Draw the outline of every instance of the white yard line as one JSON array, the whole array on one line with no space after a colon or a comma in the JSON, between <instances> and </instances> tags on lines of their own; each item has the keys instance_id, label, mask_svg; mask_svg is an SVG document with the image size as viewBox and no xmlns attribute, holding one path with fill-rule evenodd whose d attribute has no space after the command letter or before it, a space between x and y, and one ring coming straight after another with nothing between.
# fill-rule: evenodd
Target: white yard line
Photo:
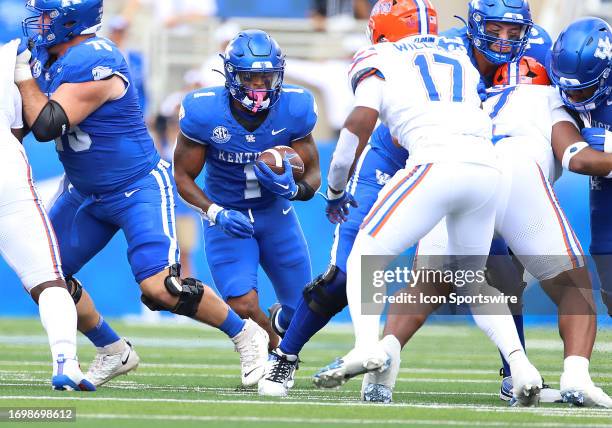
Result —
<instances>
[{"instance_id":1,"label":"white yard line","mask_svg":"<svg viewBox=\"0 0 612 428\"><path fill-rule=\"evenodd\" d=\"M180 403L207 404L240 404L257 406L261 405L268 406L291 406L295 405L321 407L358 407L366 408L372 405L358 401L323 402L311 401L272 400L268 401L260 400L231 400L197 399L149 398L105 397L61 396L43 396L12 395L8 396L0 396L0 402L5 400L52 401L94 401L104 401L146 403L169 403L173 402ZM567 416L595 418L612 416L612 411L607 409L583 408L515 408L473 404L427 403L391 403L383 406L387 407L437 409L463 410L480 412L513 413L521 412L559 416Z\"/></svg>"},{"instance_id":2,"label":"white yard line","mask_svg":"<svg viewBox=\"0 0 612 428\"><path fill-rule=\"evenodd\" d=\"M404 419L368 419L304 418L237 416L199 416L177 415L155 415L133 414L89 414L77 413L77 419L109 419L183 421L196 421L207 422L218 421L237 422L270 423L289 423L340 425L360 425L364 424L383 425L405 425L415 426L419 425L452 426L504 427L508 426L507 422L487 422L467 420L465 421L449 419L439 420ZM563 426L575 426L575 422L557 422L553 423L539 422L529 422L529 427L543 428ZM584 428L609 428L609 425L601 424L580 424Z\"/></svg>"}]
</instances>

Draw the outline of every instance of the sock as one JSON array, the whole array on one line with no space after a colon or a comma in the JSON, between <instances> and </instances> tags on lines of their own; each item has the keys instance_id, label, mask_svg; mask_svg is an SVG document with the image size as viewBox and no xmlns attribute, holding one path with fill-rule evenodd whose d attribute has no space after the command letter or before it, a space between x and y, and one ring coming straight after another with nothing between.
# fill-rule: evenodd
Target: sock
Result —
<instances>
[{"instance_id":1,"label":"sock","mask_svg":"<svg viewBox=\"0 0 612 428\"><path fill-rule=\"evenodd\" d=\"M76 359L76 345L77 315L75 305L69 293L65 288L55 287L50 287L43 290L40 295L38 303L41 322L47 333L53 359L54 363L60 354L69 359Z\"/></svg>"},{"instance_id":2,"label":"sock","mask_svg":"<svg viewBox=\"0 0 612 428\"><path fill-rule=\"evenodd\" d=\"M246 321L239 317L232 309L228 307L228 312L227 317L225 320L218 328L225 333L228 337L233 338L244 328Z\"/></svg>"},{"instance_id":3,"label":"sock","mask_svg":"<svg viewBox=\"0 0 612 428\"><path fill-rule=\"evenodd\" d=\"M577 379L583 378L584 379L588 379L589 382L592 382L589 372L589 361L586 357L575 356L569 356L564 359L564 373L570 373L572 378Z\"/></svg>"},{"instance_id":4,"label":"sock","mask_svg":"<svg viewBox=\"0 0 612 428\"><path fill-rule=\"evenodd\" d=\"M120 338L117 334L103 318L101 315L100 318L96 326L83 334L98 348L104 347L120 340Z\"/></svg>"},{"instance_id":5,"label":"sock","mask_svg":"<svg viewBox=\"0 0 612 428\"><path fill-rule=\"evenodd\" d=\"M389 255L392 253L383 247L372 237L361 230L356 239L352 250L347 262L347 282L346 291L348 304L355 335L355 349L362 349L369 350L376 346L379 340L380 319L383 308L378 313L372 314L362 314L362 309L361 256L365 254L370 255ZM379 258L381 263L380 270L385 269L387 262L383 258ZM382 293L386 292L384 287L377 290ZM375 266L370 266L373 270L377 270Z\"/></svg>"},{"instance_id":6,"label":"sock","mask_svg":"<svg viewBox=\"0 0 612 428\"><path fill-rule=\"evenodd\" d=\"M523 315L513 315L513 317L516 328L519 338L524 350L526 351L525 343L524 330ZM511 371L509 363L506 360L501 352L500 353L504 370L504 376L511 376Z\"/></svg>"},{"instance_id":7,"label":"sock","mask_svg":"<svg viewBox=\"0 0 612 428\"><path fill-rule=\"evenodd\" d=\"M503 357L508 361L508 357L513 351L520 350L523 354L523 348L516 329L512 328L513 322L511 315L491 315L477 314L473 313L473 318L480 329L495 343Z\"/></svg>"},{"instance_id":8,"label":"sock","mask_svg":"<svg viewBox=\"0 0 612 428\"><path fill-rule=\"evenodd\" d=\"M298 355L301 351L304 345L319 331L328 323L331 317L326 317L312 311L306 302L301 298L292 320L279 346L283 353L291 355Z\"/></svg>"}]
</instances>

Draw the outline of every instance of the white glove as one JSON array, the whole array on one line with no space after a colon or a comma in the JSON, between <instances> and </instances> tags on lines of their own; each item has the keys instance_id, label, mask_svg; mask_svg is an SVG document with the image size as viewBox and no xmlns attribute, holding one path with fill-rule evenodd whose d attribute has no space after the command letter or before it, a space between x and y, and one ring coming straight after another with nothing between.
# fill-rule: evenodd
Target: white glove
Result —
<instances>
[{"instance_id":1,"label":"white glove","mask_svg":"<svg viewBox=\"0 0 612 428\"><path fill-rule=\"evenodd\" d=\"M33 79L30 66L30 61L32 57L31 51L27 48L27 44L23 43L19 45L18 54L16 60L14 78L15 83L19 83L28 80Z\"/></svg>"}]
</instances>

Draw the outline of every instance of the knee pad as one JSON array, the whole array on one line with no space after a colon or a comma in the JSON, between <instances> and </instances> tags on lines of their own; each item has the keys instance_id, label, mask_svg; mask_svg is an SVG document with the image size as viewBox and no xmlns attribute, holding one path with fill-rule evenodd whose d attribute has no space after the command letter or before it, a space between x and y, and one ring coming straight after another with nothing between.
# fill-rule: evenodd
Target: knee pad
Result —
<instances>
[{"instance_id":1,"label":"knee pad","mask_svg":"<svg viewBox=\"0 0 612 428\"><path fill-rule=\"evenodd\" d=\"M305 301L313 312L325 317L332 317L348 305L346 293L346 274L335 265L330 265L326 272L317 277L304 288L303 295Z\"/></svg>"},{"instance_id":2,"label":"knee pad","mask_svg":"<svg viewBox=\"0 0 612 428\"><path fill-rule=\"evenodd\" d=\"M83 288L79 280L71 276L65 278L67 288L75 304L76 305L80 300L82 296L82 292Z\"/></svg>"},{"instance_id":3,"label":"knee pad","mask_svg":"<svg viewBox=\"0 0 612 428\"><path fill-rule=\"evenodd\" d=\"M167 307L158 303L144 295L141 296L141 300L150 310L154 311L167 310L173 313L186 316L192 318L194 317L204 293L204 284L197 279L191 278L180 279L180 265L176 264L169 268L169 274L164 281L164 285L167 291L172 295L179 298L177 304L173 307Z\"/></svg>"}]
</instances>

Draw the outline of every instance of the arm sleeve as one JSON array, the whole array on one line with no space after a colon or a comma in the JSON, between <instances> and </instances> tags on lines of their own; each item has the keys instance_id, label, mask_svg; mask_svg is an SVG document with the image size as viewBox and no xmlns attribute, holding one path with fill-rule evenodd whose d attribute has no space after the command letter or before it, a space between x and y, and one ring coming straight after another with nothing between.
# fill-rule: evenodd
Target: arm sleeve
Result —
<instances>
[{"instance_id":1,"label":"arm sleeve","mask_svg":"<svg viewBox=\"0 0 612 428\"><path fill-rule=\"evenodd\" d=\"M13 90L14 96L13 94L14 112L14 119L11 125L11 129L20 129L24 127L22 115L22 101L20 93L16 85L13 85Z\"/></svg>"}]
</instances>

